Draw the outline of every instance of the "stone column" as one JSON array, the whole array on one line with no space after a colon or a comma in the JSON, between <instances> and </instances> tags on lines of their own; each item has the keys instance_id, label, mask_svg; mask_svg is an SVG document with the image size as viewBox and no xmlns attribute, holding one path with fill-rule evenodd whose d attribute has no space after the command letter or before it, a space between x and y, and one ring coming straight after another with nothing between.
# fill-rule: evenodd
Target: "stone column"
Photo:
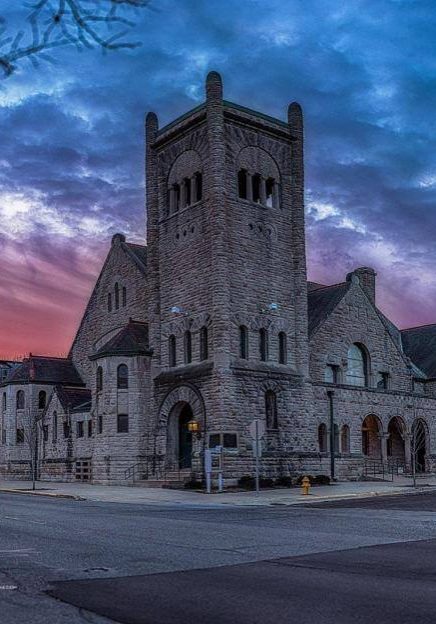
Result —
<instances>
[{"instance_id":1,"label":"stone column","mask_svg":"<svg viewBox=\"0 0 436 624\"><path fill-rule=\"evenodd\" d=\"M387 450L387 441L389 438L390 433L382 433L380 434L379 434L381 449L381 459L383 463L386 463L388 459Z\"/></svg>"},{"instance_id":2,"label":"stone column","mask_svg":"<svg viewBox=\"0 0 436 624\"><path fill-rule=\"evenodd\" d=\"M169 213L170 215L174 213L176 208L176 192L174 187L173 185L170 189L170 196L169 209Z\"/></svg>"},{"instance_id":3,"label":"stone column","mask_svg":"<svg viewBox=\"0 0 436 624\"><path fill-rule=\"evenodd\" d=\"M266 181L264 177L261 177L260 180L260 201L263 206L266 206Z\"/></svg>"},{"instance_id":4,"label":"stone column","mask_svg":"<svg viewBox=\"0 0 436 624\"><path fill-rule=\"evenodd\" d=\"M403 436L404 440L405 456L405 464L408 465L412 466L412 458L411 439L411 435L408 433L404 433Z\"/></svg>"},{"instance_id":5,"label":"stone column","mask_svg":"<svg viewBox=\"0 0 436 624\"><path fill-rule=\"evenodd\" d=\"M186 207L187 203L187 191L186 184L185 180L182 180L180 184L180 209L182 209Z\"/></svg>"},{"instance_id":6,"label":"stone column","mask_svg":"<svg viewBox=\"0 0 436 624\"><path fill-rule=\"evenodd\" d=\"M273 208L275 209L280 207L280 186L277 181L275 181L273 187L273 199L272 197Z\"/></svg>"},{"instance_id":7,"label":"stone column","mask_svg":"<svg viewBox=\"0 0 436 624\"><path fill-rule=\"evenodd\" d=\"M252 176L247 170L246 177L246 182L247 196L247 200L252 201L253 201L253 193L252 180Z\"/></svg>"}]
</instances>

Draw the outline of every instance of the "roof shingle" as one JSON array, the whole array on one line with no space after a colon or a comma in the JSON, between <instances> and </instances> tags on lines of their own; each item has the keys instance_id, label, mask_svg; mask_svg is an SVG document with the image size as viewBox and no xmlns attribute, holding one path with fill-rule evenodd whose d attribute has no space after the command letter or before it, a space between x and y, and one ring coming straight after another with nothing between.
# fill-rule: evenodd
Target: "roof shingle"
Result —
<instances>
[{"instance_id":1,"label":"roof shingle","mask_svg":"<svg viewBox=\"0 0 436 624\"><path fill-rule=\"evenodd\" d=\"M152 351L149 346L148 333L148 324L143 322L135 321L131 319L127 325L123 328L95 353L89 356L93 360L112 355L124 355L128 356L139 355L151 355Z\"/></svg>"},{"instance_id":2,"label":"roof shingle","mask_svg":"<svg viewBox=\"0 0 436 624\"><path fill-rule=\"evenodd\" d=\"M436 324L422 326L403 330L402 329L401 334L404 351L417 366L430 378L436 378Z\"/></svg>"}]
</instances>

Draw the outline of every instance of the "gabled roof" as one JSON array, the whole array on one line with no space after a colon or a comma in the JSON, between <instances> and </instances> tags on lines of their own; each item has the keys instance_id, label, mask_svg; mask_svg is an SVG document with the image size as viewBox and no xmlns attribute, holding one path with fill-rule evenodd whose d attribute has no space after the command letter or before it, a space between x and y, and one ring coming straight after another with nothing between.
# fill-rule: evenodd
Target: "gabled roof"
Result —
<instances>
[{"instance_id":1,"label":"gabled roof","mask_svg":"<svg viewBox=\"0 0 436 624\"><path fill-rule=\"evenodd\" d=\"M350 281L330 286L321 286L308 291L308 322L309 338L314 332L323 321L327 318L342 299L350 286Z\"/></svg>"},{"instance_id":2,"label":"gabled roof","mask_svg":"<svg viewBox=\"0 0 436 624\"><path fill-rule=\"evenodd\" d=\"M57 386L55 391L64 410L64 411L77 412L89 412L91 409L91 391L87 388L68 387L62 386Z\"/></svg>"},{"instance_id":3,"label":"gabled roof","mask_svg":"<svg viewBox=\"0 0 436 624\"><path fill-rule=\"evenodd\" d=\"M140 269L144 274L146 273L147 261L147 247L143 245L136 244L130 243L123 243L123 246L127 251L133 258Z\"/></svg>"},{"instance_id":4,"label":"gabled roof","mask_svg":"<svg viewBox=\"0 0 436 624\"><path fill-rule=\"evenodd\" d=\"M311 292L318 289L327 287L326 286L326 285L314 282L308 281L307 284L307 288L308 292Z\"/></svg>"},{"instance_id":5,"label":"gabled roof","mask_svg":"<svg viewBox=\"0 0 436 624\"><path fill-rule=\"evenodd\" d=\"M60 384L64 384L82 386L84 385L71 359L65 358L58 358L46 356L36 356L31 354L27 359L26 357L19 366L11 370L2 385L21 383Z\"/></svg>"},{"instance_id":6,"label":"gabled roof","mask_svg":"<svg viewBox=\"0 0 436 624\"><path fill-rule=\"evenodd\" d=\"M90 355L90 359L93 360L109 356L123 355L127 356L142 355L151 355L152 351L149 346L148 324L130 319L129 323L124 327L94 354Z\"/></svg>"},{"instance_id":7,"label":"gabled roof","mask_svg":"<svg viewBox=\"0 0 436 624\"><path fill-rule=\"evenodd\" d=\"M436 324L433 324L402 330L401 335L404 351L408 356L429 378L436 379Z\"/></svg>"}]
</instances>

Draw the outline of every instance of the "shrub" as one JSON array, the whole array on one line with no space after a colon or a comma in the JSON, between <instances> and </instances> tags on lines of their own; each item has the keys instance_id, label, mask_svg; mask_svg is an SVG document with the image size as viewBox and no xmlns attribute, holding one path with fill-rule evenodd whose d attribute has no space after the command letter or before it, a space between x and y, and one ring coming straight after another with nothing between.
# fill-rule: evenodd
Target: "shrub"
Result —
<instances>
[{"instance_id":1,"label":"shrub","mask_svg":"<svg viewBox=\"0 0 436 624\"><path fill-rule=\"evenodd\" d=\"M183 486L187 489L194 489L196 490L201 489L203 488L203 484L202 482L195 479L191 479L191 480L186 482Z\"/></svg>"},{"instance_id":2,"label":"shrub","mask_svg":"<svg viewBox=\"0 0 436 624\"><path fill-rule=\"evenodd\" d=\"M279 477L278 477L275 482L276 485L280 487L292 487L293 483L292 477L284 475Z\"/></svg>"},{"instance_id":3,"label":"shrub","mask_svg":"<svg viewBox=\"0 0 436 624\"><path fill-rule=\"evenodd\" d=\"M327 475L320 474L315 476L313 482L316 485L330 485L331 480L329 476Z\"/></svg>"},{"instance_id":4,"label":"shrub","mask_svg":"<svg viewBox=\"0 0 436 624\"><path fill-rule=\"evenodd\" d=\"M274 484L274 480L271 478L260 477L259 482L260 489L261 488L272 488Z\"/></svg>"},{"instance_id":5,"label":"shrub","mask_svg":"<svg viewBox=\"0 0 436 624\"><path fill-rule=\"evenodd\" d=\"M238 486L244 489L249 490L255 489L255 478L252 476L248 475L244 475L238 479Z\"/></svg>"}]
</instances>

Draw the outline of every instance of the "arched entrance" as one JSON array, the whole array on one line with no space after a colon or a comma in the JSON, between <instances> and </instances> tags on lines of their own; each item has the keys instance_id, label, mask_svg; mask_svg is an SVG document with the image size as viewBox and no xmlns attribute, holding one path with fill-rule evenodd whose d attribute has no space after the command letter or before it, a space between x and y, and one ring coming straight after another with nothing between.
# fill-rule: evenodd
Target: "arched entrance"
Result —
<instances>
[{"instance_id":1,"label":"arched entrance","mask_svg":"<svg viewBox=\"0 0 436 624\"><path fill-rule=\"evenodd\" d=\"M415 468L416 472L426 472L426 462L428 438L427 437L427 427L425 422L421 419L416 419L412 425L411 434L411 450L412 460L415 464Z\"/></svg>"},{"instance_id":2,"label":"arched entrance","mask_svg":"<svg viewBox=\"0 0 436 624\"><path fill-rule=\"evenodd\" d=\"M381 459L381 427L379 419L374 415L368 415L364 420L362 424L362 453L367 457L373 459Z\"/></svg>"},{"instance_id":3,"label":"arched entrance","mask_svg":"<svg viewBox=\"0 0 436 624\"><path fill-rule=\"evenodd\" d=\"M405 428L404 423L400 417L393 417L389 422L388 427L387 452L388 459L397 464L404 466L405 462L405 440L404 436Z\"/></svg>"},{"instance_id":4,"label":"arched entrance","mask_svg":"<svg viewBox=\"0 0 436 624\"><path fill-rule=\"evenodd\" d=\"M172 409L169 416L168 421L167 450L167 464L175 469L186 469L191 468L192 462L192 447L193 445L192 434L188 429L188 422L193 419L193 411L189 404L185 402L178 402Z\"/></svg>"}]
</instances>

